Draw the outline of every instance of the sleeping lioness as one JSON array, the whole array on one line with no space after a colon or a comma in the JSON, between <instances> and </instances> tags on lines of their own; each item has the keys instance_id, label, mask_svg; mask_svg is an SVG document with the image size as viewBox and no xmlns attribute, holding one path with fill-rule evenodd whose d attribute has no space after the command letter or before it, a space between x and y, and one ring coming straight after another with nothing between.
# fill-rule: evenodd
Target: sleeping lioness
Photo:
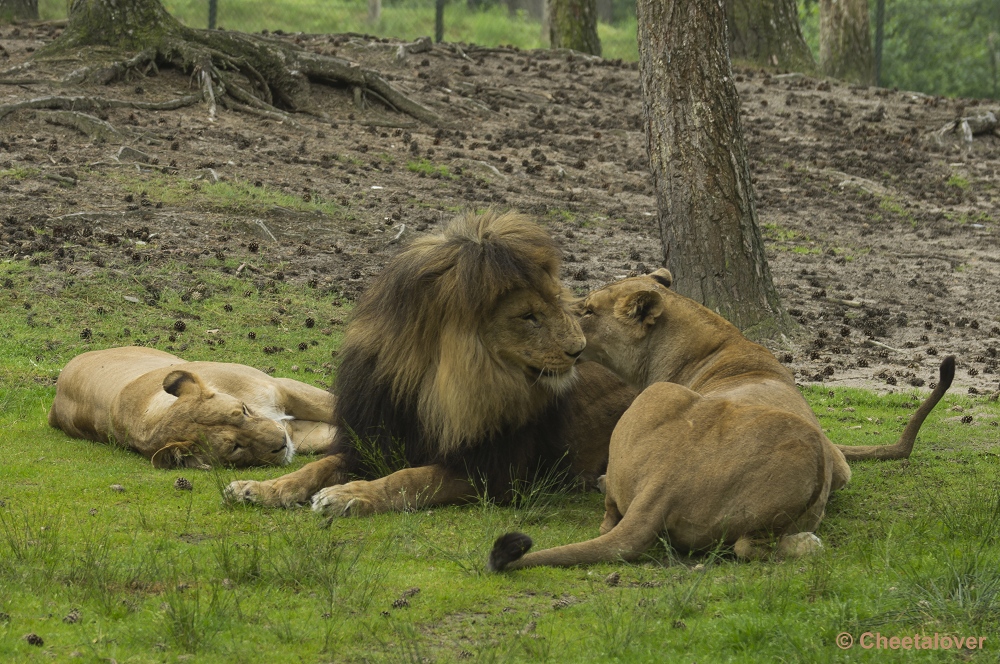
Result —
<instances>
[{"instance_id":1,"label":"sleeping lioness","mask_svg":"<svg viewBox=\"0 0 1000 664\"><path fill-rule=\"evenodd\" d=\"M623 415L612 435L606 481L606 510L599 538L523 555L531 545L530 537L515 532L498 538L487 565L493 571L543 565L571 565L640 557L662 534L679 551L698 551L723 543L733 545L738 558L754 558L769 554L767 544L777 539L777 555L793 556L817 550L821 543L813 533L822 519L829 494L847 484L851 474L846 459L895 459L908 457L921 423L948 389L954 374L954 357L943 360L939 384L913 415L895 446L837 447L827 438L789 373L768 350L745 339L735 327L705 307L668 289L672 275L667 270L620 281L588 295L579 321L588 341L584 357L600 362L643 391Z\"/></svg>"},{"instance_id":2,"label":"sleeping lioness","mask_svg":"<svg viewBox=\"0 0 1000 664\"><path fill-rule=\"evenodd\" d=\"M118 444L145 455L156 468L183 467L207 468L217 462L227 466L278 465L289 462L295 452L326 452L337 430L330 423L336 399L329 392L291 379L275 378L246 365L210 362L188 362L168 353L144 347L124 347L83 353L69 362L58 377L56 395L47 422L73 437Z\"/></svg>"}]
</instances>

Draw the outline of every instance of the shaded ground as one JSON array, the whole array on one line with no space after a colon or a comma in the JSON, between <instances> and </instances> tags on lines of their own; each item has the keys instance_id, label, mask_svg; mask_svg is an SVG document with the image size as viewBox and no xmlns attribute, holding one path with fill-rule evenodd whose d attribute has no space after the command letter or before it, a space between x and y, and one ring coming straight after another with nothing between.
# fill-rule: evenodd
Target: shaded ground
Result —
<instances>
[{"instance_id":1,"label":"shaded ground","mask_svg":"<svg viewBox=\"0 0 1000 664\"><path fill-rule=\"evenodd\" d=\"M175 261L180 275L207 256L268 256L281 269L247 277L259 288L276 279L326 290L334 297L354 298L403 243L436 229L458 209L496 205L528 212L543 220L564 246L566 283L579 292L657 265L661 252L644 144L637 66L558 52L440 46L397 62L394 45L359 37L296 35L287 38L320 52L337 54L386 73L394 84L453 122L453 129L434 130L364 99L359 108L351 90L313 86L313 100L334 122L296 115L296 126L225 111L212 123L203 105L168 112L114 108L99 114L122 135L95 141L50 111L21 110L0 119L0 255L81 277L128 263ZM768 344L796 373L798 381L892 389L931 384L941 355L958 355L957 392L987 394L998 391L997 348L1000 344L999 138L990 132L963 142L961 134L936 132L953 119L997 109L995 104L953 100L737 68L761 224L768 239L768 256L784 302L802 327L791 337ZM164 70L158 76L87 90L44 83L0 86L0 105L55 94L160 102L192 93L188 77ZM0 27L0 66L14 66L59 32L55 26Z\"/></svg>"}]
</instances>

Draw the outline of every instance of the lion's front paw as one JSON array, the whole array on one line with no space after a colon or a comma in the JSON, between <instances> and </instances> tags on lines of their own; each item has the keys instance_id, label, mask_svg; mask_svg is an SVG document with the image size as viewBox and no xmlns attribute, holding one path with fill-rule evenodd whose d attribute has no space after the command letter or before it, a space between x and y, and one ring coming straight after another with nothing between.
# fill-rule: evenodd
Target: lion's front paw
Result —
<instances>
[{"instance_id":1,"label":"lion's front paw","mask_svg":"<svg viewBox=\"0 0 1000 664\"><path fill-rule=\"evenodd\" d=\"M315 494L312 499L312 510L329 517L364 516L376 512L375 503L368 488L369 482L365 481L354 481L348 483L324 488Z\"/></svg>"},{"instance_id":2,"label":"lion's front paw","mask_svg":"<svg viewBox=\"0 0 1000 664\"><path fill-rule=\"evenodd\" d=\"M269 507L293 507L302 502L289 493L279 491L274 480L262 481L242 480L232 482L224 489L224 497L227 502L234 503L254 504Z\"/></svg>"},{"instance_id":3,"label":"lion's front paw","mask_svg":"<svg viewBox=\"0 0 1000 664\"><path fill-rule=\"evenodd\" d=\"M262 482L245 480L231 482L224 490L224 497L227 502L236 503L262 504L261 493L261 488Z\"/></svg>"}]
</instances>

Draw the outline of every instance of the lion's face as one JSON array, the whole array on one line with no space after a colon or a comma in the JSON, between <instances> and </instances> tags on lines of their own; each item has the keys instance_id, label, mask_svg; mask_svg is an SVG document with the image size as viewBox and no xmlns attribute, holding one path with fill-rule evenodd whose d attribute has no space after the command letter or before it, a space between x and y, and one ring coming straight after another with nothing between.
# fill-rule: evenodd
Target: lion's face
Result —
<instances>
[{"instance_id":1,"label":"lion's face","mask_svg":"<svg viewBox=\"0 0 1000 664\"><path fill-rule=\"evenodd\" d=\"M556 393L570 384L576 360L584 349L586 341L578 323L567 308L560 286L553 281L545 291L525 289L518 289L501 298L484 328L482 338L485 345L510 374L522 375L529 385L538 385Z\"/></svg>"},{"instance_id":2,"label":"lion's face","mask_svg":"<svg viewBox=\"0 0 1000 664\"><path fill-rule=\"evenodd\" d=\"M635 385L643 385L648 363L646 345L642 343L663 313L665 305L664 298L671 294L667 290L672 280L670 273L664 268L650 275L626 279L609 285L589 294L579 309L581 328L586 337L587 347L583 354L584 359L599 362L616 373L625 380Z\"/></svg>"},{"instance_id":3,"label":"lion's face","mask_svg":"<svg viewBox=\"0 0 1000 664\"><path fill-rule=\"evenodd\" d=\"M194 374L180 369L170 373L164 380L164 390L178 399L169 407L157 426L154 436L159 449L151 458L155 467L189 466L194 467L208 466L216 462L235 467L243 467L266 464L281 465L291 457L293 450L283 424L261 413L255 412L235 396L211 390Z\"/></svg>"}]
</instances>

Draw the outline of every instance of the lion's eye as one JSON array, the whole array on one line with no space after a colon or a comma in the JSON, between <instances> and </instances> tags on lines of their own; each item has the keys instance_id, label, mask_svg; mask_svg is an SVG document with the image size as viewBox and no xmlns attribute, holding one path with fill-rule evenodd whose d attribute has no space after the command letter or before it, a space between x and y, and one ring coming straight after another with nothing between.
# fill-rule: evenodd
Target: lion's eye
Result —
<instances>
[{"instance_id":1,"label":"lion's eye","mask_svg":"<svg viewBox=\"0 0 1000 664\"><path fill-rule=\"evenodd\" d=\"M589 316L594 314L594 311L592 307L586 307L583 312L582 316Z\"/></svg>"},{"instance_id":2,"label":"lion's eye","mask_svg":"<svg viewBox=\"0 0 1000 664\"><path fill-rule=\"evenodd\" d=\"M536 317L533 312L529 312L522 315L520 319L534 323L538 322Z\"/></svg>"},{"instance_id":3,"label":"lion's eye","mask_svg":"<svg viewBox=\"0 0 1000 664\"><path fill-rule=\"evenodd\" d=\"M242 409L243 415L248 417L251 416L251 412L247 405L243 403Z\"/></svg>"}]
</instances>

